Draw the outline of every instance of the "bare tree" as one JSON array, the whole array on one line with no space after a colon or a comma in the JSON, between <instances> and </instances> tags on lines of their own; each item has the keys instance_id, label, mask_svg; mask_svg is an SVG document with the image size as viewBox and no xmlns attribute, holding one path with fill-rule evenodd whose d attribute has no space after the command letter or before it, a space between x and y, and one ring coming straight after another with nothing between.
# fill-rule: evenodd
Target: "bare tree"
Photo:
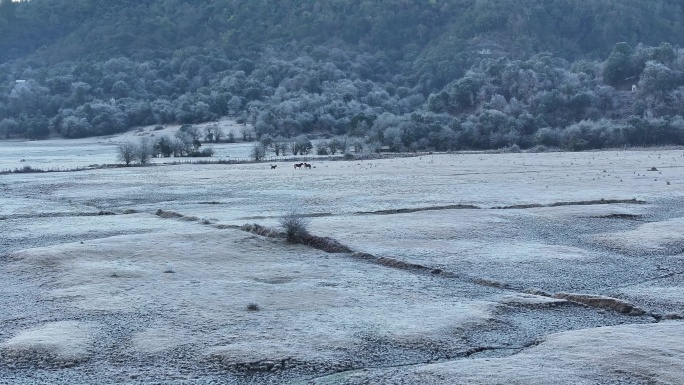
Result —
<instances>
[{"instance_id":1,"label":"bare tree","mask_svg":"<svg viewBox=\"0 0 684 385\"><path fill-rule=\"evenodd\" d=\"M363 152L364 144L364 143L362 139L356 138L352 140L351 146L353 147L354 153L360 153L362 150Z\"/></svg>"},{"instance_id":2,"label":"bare tree","mask_svg":"<svg viewBox=\"0 0 684 385\"><path fill-rule=\"evenodd\" d=\"M264 158L266 153L266 149L264 145L262 143L258 142L252 148L251 156L256 162L260 161Z\"/></svg>"},{"instance_id":3,"label":"bare tree","mask_svg":"<svg viewBox=\"0 0 684 385\"><path fill-rule=\"evenodd\" d=\"M128 166L134 162L138 159L138 145L132 142L124 142L119 144L116 148L117 152L117 159L122 162Z\"/></svg>"},{"instance_id":4,"label":"bare tree","mask_svg":"<svg viewBox=\"0 0 684 385\"><path fill-rule=\"evenodd\" d=\"M214 125L214 140L217 144L224 136L224 133L222 129L216 125L215 127Z\"/></svg>"},{"instance_id":5,"label":"bare tree","mask_svg":"<svg viewBox=\"0 0 684 385\"><path fill-rule=\"evenodd\" d=\"M242 128L242 133L243 141L248 142L252 141L253 139L253 132L249 128L245 127Z\"/></svg>"},{"instance_id":6,"label":"bare tree","mask_svg":"<svg viewBox=\"0 0 684 385\"><path fill-rule=\"evenodd\" d=\"M320 140L322 141L317 142L315 146L315 153L318 155L329 155L329 150L328 143L325 143L327 142Z\"/></svg>"},{"instance_id":7,"label":"bare tree","mask_svg":"<svg viewBox=\"0 0 684 385\"><path fill-rule=\"evenodd\" d=\"M151 157L154 151L152 146L148 138L141 138L140 143L137 147L137 160L140 165L144 165L148 164Z\"/></svg>"},{"instance_id":8,"label":"bare tree","mask_svg":"<svg viewBox=\"0 0 684 385\"><path fill-rule=\"evenodd\" d=\"M286 142L282 141L274 141L272 145L274 151L276 156L286 155L286 152L288 147Z\"/></svg>"},{"instance_id":9,"label":"bare tree","mask_svg":"<svg viewBox=\"0 0 684 385\"><path fill-rule=\"evenodd\" d=\"M130 142L122 142L117 147L117 159L121 162L125 163L126 166L129 166L133 162L137 161L139 154L139 146L134 143Z\"/></svg>"},{"instance_id":10,"label":"bare tree","mask_svg":"<svg viewBox=\"0 0 684 385\"><path fill-rule=\"evenodd\" d=\"M204 128L204 133L205 141L208 142L212 142L214 139L214 132L211 126L208 126Z\"/></svg>"},{"instance_id":11,"label":"bare tree","mask_svg":"<svg viewBox=\"0 0 684 385\"><path fill-rule=\"evenodd\" d=\"M208 142L219 142L223 136L223 132L220 127L216 124L213 125L205 127L204 132L205 141Z\"/></svg>"}]
</instances>

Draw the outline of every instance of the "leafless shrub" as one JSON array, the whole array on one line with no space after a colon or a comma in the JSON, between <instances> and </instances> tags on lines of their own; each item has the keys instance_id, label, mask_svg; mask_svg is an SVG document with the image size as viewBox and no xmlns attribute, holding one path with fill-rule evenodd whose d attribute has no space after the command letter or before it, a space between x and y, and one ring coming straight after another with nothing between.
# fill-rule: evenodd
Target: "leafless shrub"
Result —
<instances>
[{"instance_id":1,"label":"leafless shrub","mask_svg":"<svg viewBox=\"0 0 684 385\"><path fill-rule=\"evenodd\" d=\"M294 208L289 210L286 214L279 219L279 223L286 233L286 240L290 243L301 243L304 238L309 235L308 228L310 223L310 219L302 215L298 209Z\"/></svg>"}]
</instances>

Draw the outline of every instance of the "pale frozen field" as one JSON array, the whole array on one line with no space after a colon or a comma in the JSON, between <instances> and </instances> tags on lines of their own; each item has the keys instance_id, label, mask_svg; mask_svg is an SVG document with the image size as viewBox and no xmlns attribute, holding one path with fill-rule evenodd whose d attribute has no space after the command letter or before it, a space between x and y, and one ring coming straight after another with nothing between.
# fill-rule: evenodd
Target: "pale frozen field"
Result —
<instances>
[{"instance_id":1,"label":"pale frozen field","mask_svg":"<svg viewBox=\"0 0 684 385\"><path fill-rule=\"evenodd\" d=\"M311 384L363 384L372 383L395 384L509 384L542 385L550 384L577 385L618 384L684 384L684 374L681 364L684 359L684 323L664 323L659 325L609 327L555 334L548 337L539 345L517 355L505 358L465 360L404 368L384 370L380 369L348 373L315 380ZM663 339L664 335L672 337Z\"/></svg>"},{"instance_id":2,"label":"pale frozen field","mask_svg":"<svg viewBox=\"0 0 684 385\"><path fill-rule=\"evenodd\" d=\"M12 170L29 166L39 169L48 170L65 170L117 163L117 145L124 142L138 143L142 137L152 140L157 137L165 135L172 137L180 127L179 125L165 125L163 130L155 131L153 126L142 127L137 130L111 136L74 139L65 139L57 138L39 141L21 140L13 140L0 143L0 170ZM250 157L250 153L253 143L221 143L217 144L203 144L215 149L215 156L209 159L245 159ZM230 130L234 130L239 138L240 130L245 126L237 124L230 120L224 120L214 123L195 125L202 133L205 126L212 124L218 124L226 133ZM202 158L152 158L151 163L158 164L176 161L195 161Z\"/></svg>"},{"instance_id":3,"label":"pale frozen field","mask_svg":"<svg viewBox=\"0 0 684 385\"><path fill-rule=\"evenodd\" d=\"M450 154L366 161L314 161L312 170L296 170L285 160L273 171L268 164L159 166L0 176L0 277L0 377L17 384L90 383L137 383L156 380L175 384L236 383L337 383L549 383L547 379L563 376L565 383L665 384L682 382L672 367L683 364L680 321L654 323L660 314L684 315L684 284L682 280L684 155L682 149L541 154ZM445 275L387 266L260 237L232 228L217 230L214 225L260 224L277 227L279 217L293 207L311 216L311 233L334 238L356 251L441 270ZM570 292L624 298L650 314L634 317L532 294L532 289L553 293ZM596 201L601 199L645 202L505 209L500 206ZM12 163L17 150L14 143L0 143L0 161ZM154 215L159 208L199 220L164 219ZM474 205L481 209L448 209L443 206ZM258 303L259 311L246 310L249 303Z\"/></svg>"},{"instance_id":4,"label":"pale frozen field","mask_svg":"<svg viewBox=\"0 0 684 385\"><path fill-rule=\"evenodd\" d=\"M141 139L146 138L151 141L165 135L172 138L181 125L165 125L163 130L154 130L155 126L148 126L124 133L109 136L74 139L53 138L46 140L35 141L29 140L12 140L0 142L0 171L20 169L26 166L44 170L66 170L93 167L118 163L117 156L117 145L126 142L139 143ZM214 149L214 155L209 158L150 158L150 164L168 164L174 162L189 162L226 160L239 161L250 160L254 142L241 142L243 129L254 130L250 125L238 124L228 118L215 122L192 125L198 129L203 139L204 127L218 125L225 134L223 140L227 138L228 132L233 131L236 135L236 143L203 143L202 148L210 147ZM276 157L270 152L267 157L275 162L293 157L292 156ZM309 158L316 159L316 155L308 155Z\"/></svg>"}]
</instances>

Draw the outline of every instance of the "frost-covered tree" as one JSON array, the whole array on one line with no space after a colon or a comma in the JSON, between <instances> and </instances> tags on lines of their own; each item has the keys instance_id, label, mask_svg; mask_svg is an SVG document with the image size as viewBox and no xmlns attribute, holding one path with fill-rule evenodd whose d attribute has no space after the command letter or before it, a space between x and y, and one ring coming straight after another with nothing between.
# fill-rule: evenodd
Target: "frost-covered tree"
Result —
<instances>
[{"instance_id":1,"label":"frost-covered tree","mask_svg":"<svg viewBox=\"0 0 684 385\"><path fill-rule=\"evenodd\" d=\"M140 153L139 146L133 142L128 141L120 143L117 147L117 157L118 161L123 162L127 166L136 161Z\"/></svg>"}]
</instances>

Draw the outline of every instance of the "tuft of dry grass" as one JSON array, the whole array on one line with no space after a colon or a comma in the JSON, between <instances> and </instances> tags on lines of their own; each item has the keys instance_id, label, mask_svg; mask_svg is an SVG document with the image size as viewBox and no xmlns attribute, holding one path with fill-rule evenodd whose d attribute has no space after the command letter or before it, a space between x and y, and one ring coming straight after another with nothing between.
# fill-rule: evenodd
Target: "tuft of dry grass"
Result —
<instances>
[{"instance_id":1,"label":"tuft of dry grass","mask_svg":"<svg viewBox=\"0 0 684 385\"><path fill-rule=\"evenodd\" d=\"M255 223L251 224L246 224L240 227L241 230L252 233L254 234L271 238L285 238L285 232L280 232L274 229L268 228Z\"/></svg>"},{"instance_id":2,"label":"tuft of dry grass","mask_svg":"<svg viewBox=\"0 0 684 385\"><path fill-rule=\"evenodd\" d=\"M156 215L162 218L167 219L178 218L182 218L183 216L184 215L171 211L167 211L160 209L158 209L155 214Z\"/></svg>"}]
</instances>

